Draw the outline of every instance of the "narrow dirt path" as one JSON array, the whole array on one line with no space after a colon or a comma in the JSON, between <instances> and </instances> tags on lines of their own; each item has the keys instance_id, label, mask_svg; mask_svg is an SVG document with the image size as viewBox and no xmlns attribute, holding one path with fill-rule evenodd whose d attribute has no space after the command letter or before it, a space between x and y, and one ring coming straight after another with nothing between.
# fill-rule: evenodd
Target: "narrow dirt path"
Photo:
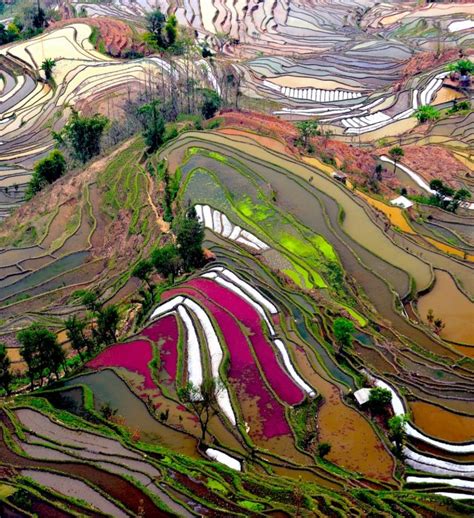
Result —
<instances>
[{"instance_id":1,"label":"narrow dirt path","mask_svg":"<svg viewBox=\"0 0 474 518\"><path fill-rule=\"evenodd\" d=\"M146 176L148 185L147 192L148 201L152 209L155 214L156 221L158 226L163 233L168 233L170 230L170 224L164 221L160 215L157 207L153 200L152 195L154 183L152 178L145 170L144 173Z\"/></svg>"}]
</instances>

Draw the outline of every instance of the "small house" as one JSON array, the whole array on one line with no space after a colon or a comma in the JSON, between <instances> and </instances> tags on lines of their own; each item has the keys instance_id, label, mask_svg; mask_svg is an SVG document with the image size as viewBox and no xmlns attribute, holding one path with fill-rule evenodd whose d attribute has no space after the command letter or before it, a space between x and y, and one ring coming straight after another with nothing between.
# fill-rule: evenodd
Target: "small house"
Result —
<instances>
[{"instance_id":1,"label":"small house","mask_svg":"<svg viewBox=\"0 0 474 518\"><path fill-rule=\"evenodd\" d=\"M390 201L390 204L399 207L406 209L408 209L414 205L414 203L404 196L400 196Z\"/></svg>"},{"instance_id":2,"label":"small house","mask_svg":"<svg viewBox=\"0 0 474 518\"><path fill-rule=\"evenodd\" d=\"M365 405L369 400L371 388L363 388L354 392L354 396L359 406Z\"/></svg>"},{"instance_id":3,"label":"small house","mask_svg":"<svg viewBox=\"0 0 474 518\"><path fill-rule=\"evenodd\" d=\"M331 177L338 181L339 181L344 184L346 184L347 176L343 174L344 173L338 171L334 171L331 175Z\"/></svg>"}]
</instances>

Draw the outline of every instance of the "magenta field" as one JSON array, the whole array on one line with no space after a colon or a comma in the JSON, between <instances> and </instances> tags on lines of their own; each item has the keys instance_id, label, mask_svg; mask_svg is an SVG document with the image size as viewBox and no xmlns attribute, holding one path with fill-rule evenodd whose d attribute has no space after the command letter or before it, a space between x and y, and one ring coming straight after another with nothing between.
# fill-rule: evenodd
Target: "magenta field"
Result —
<instances>
[{"instance_id":1,"label":"magenta field","mask_svg":"<svg viewBox=\"0 0 474 518\"><path fill-rule=\"evenodd\" d=\"M266 386L251 350L249 341L231 313L212 301L208 295L194 288L184 285L163 295L165 300L178 294L190 296L211 313L223 336L230 356L230 364L228 373L229 379L234 385L235 389L245 397L256 400L258 407L258 424L262 426L262 437L269 438L291 434L290 428L286 420L283 407L273 396ZM256 427L251 416L245 415L245 419L254 431Z\"/></svg>"},{"instance_id":2,"label":"magenta field","mask_svg":"<svg viewBox=\"0 0 474 518\"><path fill-rule=\"evenodd\" d=\"M150 342L146 340L136 340L134 341L116 344L109 347L92 360L87 363L86 366L95 369L110 367L122 368L140 375L144 378L143 389L152 389L156 390L158 388L152 378L148 364L152 361L152 346Z\"/></svg>"},{"instance_id":3,"label":"magenta field","mask_svg":"<svg viewBox=\"0 0 474 518\"><path fill-rule=\"evenodd\" d=\"M251 332L249 339L252 345L259 363L271 387L280 399L290 405L299 404L305 396L302 391L287 374L277 360L274 350L262 331L261 320L260 316L254 308L236 294L215 282L207 279L197 278L186 284L199 289L219 305L227 310Z\"/></svg>"},{"instance_id":4,"label":"magenta field","mask_svg":"<svg viewBox=\"0 0 474 518\"><path fill-rule=\"evenodd\" d=\"M141 334L145 336L157 344L160 356L160 373L165 372L168 378L167 383L170 384L176 380L178 357L178 351L177 347L179 335L177 321L175 315L169 315L159 319L143 330Z\"/></svg>"}]
</instances>

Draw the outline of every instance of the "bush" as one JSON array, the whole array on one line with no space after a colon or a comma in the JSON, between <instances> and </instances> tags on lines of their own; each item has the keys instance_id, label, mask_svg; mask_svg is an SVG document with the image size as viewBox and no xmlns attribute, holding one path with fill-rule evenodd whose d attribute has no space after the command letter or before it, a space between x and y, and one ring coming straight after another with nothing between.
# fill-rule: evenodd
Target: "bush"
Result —
<instances>
[{"instance_id":1,"label":"bush","mask_svg":"<svg viewBox=\"0 0 474 518\"><path fill-rule=\"evenodd\" d=\"M61 152L57 150L54 150L46 157L36 163L34 167L34 172L29 182L25 196L26 199L31 199L33 196L47 185L52 183L61 177L66 171L66 162Z\"/></svg>"},{"instance_id":2,"label":"bush","mask_svg":"<svg viewBox=\"0 0 474 518\"><path fill-rule=\"evenodd\" d=\"M404 152L402 148L399 146L395 146L390 149L388 153L391 159L396 163L404 156Z\"/></svg>"},{"instance_id":3,"label":"bush","mask_svg":"<svg viewBox=\"0 0 474 518\"><path fill-rule=\"evenodd\" d=\"M214 91L206 88L201 90L202 98L201 112L204 119L210 119L214 116L221 106L221 99L219 95Z\"/></svg>"},{"instance_id":4,"label":"bush","mask_svg":"<svg viewBox=\"0 0 474 518\"><path fill-rule=\"evenodd\" d=\"M166 142L175 138L178 136L178 130L176 126L174 125L172 125L167 128L164 135L164 142Z\"/></svg>"},{"instance_id":5,"label":"bush","mask_svg":"<svg viewBox=\"0 0 474 518\"><path fill-rule=\"evenodd\" d=\"M416 111L414 115L421 124L429 120L435 120L439 119L440 115L439 111L431 105L424 105L419 107Z\"/></svg>"},{"instance_id":6,"label":"bush","mask_svg":"<svg viewBox=\"0 0 474 518\"><path fill-rule=\"evenodd\" d=\"M330 444L326 442L323 442L318 445L318 454L320 458L323 458L328 455L331 449L331 445Z\"/></svg>"},{"instance_id":7,"label":"bush","mask_svg":"<svg viewBox=\"0 0 474 518\"><path fill-rule=\"evenodd\" d=\"M210 121L207 126L207 129L215 129L219 128L220 124L221 124L221 120L219 119L215 119L211 121Z\"/></svg>"},{"instance_id":8,"label":"bush","mask_svg":"<svg viewBox=\"0 0 474 518\"><path fill-rule=\"evenodd\" d=\"M471 109L471 104L469 101L465 100L464 101L458 102L455 101L452 107L448 110L448 114L451 114L463 111L467 111Z\"/></svg>"},{"instance_id":9,"label":"bush","mask_svg":"<svg viewBox=\"0 0 474 518\"><path fill-rule=\"evenodd\" d=\"M9 498L12 503L21 509L28 511L32 510L32 504L31 495L25 488L20 488Z\"/></svg>"}]
</instances>

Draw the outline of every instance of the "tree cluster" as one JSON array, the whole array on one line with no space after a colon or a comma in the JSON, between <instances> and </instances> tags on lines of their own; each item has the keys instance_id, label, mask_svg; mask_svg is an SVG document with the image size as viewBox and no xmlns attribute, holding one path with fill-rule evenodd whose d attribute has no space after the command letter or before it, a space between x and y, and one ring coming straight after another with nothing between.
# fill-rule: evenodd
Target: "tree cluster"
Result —
<instances>
[{"instance_id":1,"label":"tree cluster","mask_svg":"<svg viewBox=\"0 0 474 518\"><path fill-rule=\"evenodd\" d=\"M202 224L198 219L194 207L190 207L176 218L172 227L176 238L176 243L170 243L160 247L157 247L153 250L149 259L144 259L138 262L132 271L132 275L146 282L150 290L154 289L149 279L154 269L164 278L169 279L173 282L175 277L183 272L189 272L204 265L204 256L202 247L204 236L204 228Z\"/></svg>"},{"instance_id":2,"label":"tree cluster","mask_svg":"<svg viewBox=\"0 0 474 518\"><path fill-rule=\"evenodd\" d=\"M143 126L143 136L148 149L148 153L154 153L164 143L165 127L165 120L159 108L160 100L155 100L145 104L139 108L138 112L141 117Z\"/></svg>"},{"instance_id":3,"label":"tree cluster","mask_svg":"<svg viewBox=\"0 0 474 518\"><path fill-rule=\"evenodd\" d=\"M117 330L120 320L118 309L115 305L105 305L100 301L99 292L89 290L78 292L76 295L89 312L82 318L76 315L70 316L64 323L67 336L73 350L77 352L82 361L91 356L103 347L117 342Z\"/></svg>"},{"instance_id":4,"label":"tree cluster","mask_svg":"<svg viewBox=\"0 0 474 518\"><path fill-rule=\"evenodd\" d=\"M433 179L430 183L430 189L436 192L430 198L431 204L442 208L451 212L455 213L461 204L471 198L471 194L467 189L463 188L456 190L453 189L447 185L440 179Z\"/></svg>"},{"instance_id":5,"label":"tree cluster","mask_svg":"<svg viewBox=\"0 0 474 518\"><path fill-rule=\"evenodd\" d=\"M188 92L188 105L184 107L186 111L180 113L174 99L167 103L163 103L158 99L154 99L138 108L137 113L143 129L142 134L148 148L147 151L150 154L156 152L164 143L178 135L178 131L176 127L172 127L167 131L166 126L166 122L175 122L182 115L195 115L196 108L200 110L200 115L205 119L211 119L221 107L222 101L219 95L215 91L205 88L196 89L193 85L192 90L192 96L190 91L191 87L189 85L185 87ZM196 129L203 129L200 123L195 125Z\"/></svg>"},{"instance_id":6,"label":"tree cluster","mask_svg":"<svg viewBox=\"0 0 474 518\"><path fill-rule=\"evenodd\" d=\"M180 175L177 170L172 178L169 175L167 162L163 159L158 166L158 171L160 179L163 181L164 187L164 193L162 206L163 210L163 219L167 222L172 223L174 215L173 217L172 205L177 195L180 184Z\"/></svg>"},{"instance_id":7,"label":"tree cluster","mask_svg":"<svg viewBox=\"0 0 474 518\"><path fill-rule=\"evenodd\" d=\"M296 124L299 134L299 141L303 144L304 148L311 152L312 149L310 143L310 139L315 136L320 134L318 127L318 122L314 120L309 120L305 121L301 121Z\"/></svg>"},{"instance_id":8,"label":"tree cluster","mask_svg":"<svg viewBox=\"0 0 474 518\"><path fill-rule=\"evenodd\" d=\"M388 420L389 433L389 437L395 444L394 451L395 455L399 458L403 458L403 448L405 444L406 440L406 429L407 417L404 415L397 415L399 416L394 416Z\"/></svg>"},{"instance_id":9,"label":"tree cluster","mask_svg":"<svg viewBox=\"0 0 474 518\"><path fill-rule=\"evenodd\" d=\"M385 411L391 402L392 398L392 393L387 389L380 387L375 387L370 390L368 403L370 408L376 413L381 413Z\"/></svg>"},{"instance_id":10,"label":"tree cluster","mask_svg":"<svg viewBox=\"0 0 474 518\"><path fill-rule=\"evenodd\" d=\"M54 17L54 12L50 10L47 12L39 5L27 5L16 15L11 23L6 27L0 23L0 45L6 44L21 39L29 39L41 33L48 24L48 19ZM3 0L0 0L0 15L2 14L5 4Z\"/></svg>"},{"instance_id":11,"label":"tree cluster","mask_svg":"<svg viewBox=\"0 0 474 518\"><path fill-rule=\"evenodd\" d=\"M204 238L204 226L199 220L194 206L191 206L178 217L174 223L173 227L176 237L176 246L182 261L184 271L187 272L204 265L204 258L202 245Z\"/></svg>"},{"instance_id":12,"label":"tree cluster","mask_svg":"<svg viewBox=\"0 0 474 518\"><path fill-rule=\"evenodd\" d=\"M200 89L201 99L201 112L204 119L209 119L213 117L217 112L220 108L222 103L221 99L219 95L216 91L205 88Z\"/></svg>"},{"instance_id":13,"label":"tree cluster","mask_svg":"<svg viewBox=\"0 0 474 518\"><path fill-rule=\"evenodd\" d=\"M146 33L145 38L148 44L157 49L163 51L167 50L174 51L179 50L178 39L178 26L176 17L173 13L167 17L159 8L147 14L146 20L148 32Z\"/></svg>"},{"instance_id":14,"label":"tree cluster","mask_svg":"<svg viewBox=\"0 0 474 518\"><path fill-rule=\"evenodd\" d=\"M27 374L32 387L37 379L41 387L45 378L50 378L53 373L58 380L61 368L65 368L65 354L60 344L58 343L56 335L40 323L33 323L27 328L22 330L17 334L17 338L20 343L20 353L27 366Z\"/></svg>"},{"instance_id":15,"label":"tree cluster","mask_svg":"<svg viewBox=\"0 0 474 518\"><path fill-rule=\"evenodd\" d=\"M453 63L452 63L447 66L447 70L451 72L460 73L458 74L462 75L474 74L474 63L467 59L461 59Z\"/></svg>"},{"instance_id":16,"label":"tree cluster","mask_svg":"<svg viewBox=\"0 0 474 518\"><path fill-rule=\"evenodd\" d=\"M82 361L89 357L102 347L117 342L117 329L119 322L119 314L116 306L112 305L104 306L100 301L97 292L83 291L78 296L89 312L85 319L74 315L68 318L65 322L66 333L72 349L76 351ZM62 346L58 342L56 334L40 323L36 322L17 333L17 339L20 344L20 353L27 366L27 373L32 389L36 381L41 386L53 376L58 379L62 371L67 372L66 358ZM0 388L9 393L12 381L11 364L6 352L5 344L0 344Z\"/></svg>"},{"instance_id":17,"label":"tree cluster","mask_svg":"<svg viewBox=\"0 0 474 518\"><path fill-rule=\"evenodd\" d=\"M202 246L204 235L203 225L198 220L194 209L190 208L177 218L173 227L176 238L176 243L172 242L155 248L148 259L142 259L133 268L131 274L146 283L146 290L142 286L139 290L141 309L137 317L138 324L148 314L155 302L155 290L151 278L154 271L172 283L177 275L190 271L203 265L204 257Z\"/></svg>"},{"instance_id":18,"label":"tree cluster","mask_svg":"<svg viewBox=\"0 0 474 518\"><path fill-rule=\"evenodd\" d=\"M395 168L398 162L404 155L404 149L399 146L394 146L389 150L388 154L395 164Z\"/></svg>"},{"instance_id":19,"label":"tree cluster","mask_svg":"<svg viewBox=\"0 0 474 518\"><path fill-rule=\"evenodd\" d=\"M439 111L433 106L429 105L422 105L416 110L414 115L421 124L429 120L435 120L439 119L440 115Z\"/></svg>"},{"instance_id":20,"label":"tree cluster","mask_svg":"<svg viewBox=\"0 0 474 518\"><path fill-rule=\"evenodd\" d=\"M117 342L117 330L120 320L119 314L117 306L112 304L105 306L100 300L99 292L94 291L86 291L79 294L81 301L89 312L86 322L90 325L92 338L92 347L97 348ZM81 348L72 346L79 351ZM79 346L82 341L77 341Z\"/></svg>"}]
</instances>

